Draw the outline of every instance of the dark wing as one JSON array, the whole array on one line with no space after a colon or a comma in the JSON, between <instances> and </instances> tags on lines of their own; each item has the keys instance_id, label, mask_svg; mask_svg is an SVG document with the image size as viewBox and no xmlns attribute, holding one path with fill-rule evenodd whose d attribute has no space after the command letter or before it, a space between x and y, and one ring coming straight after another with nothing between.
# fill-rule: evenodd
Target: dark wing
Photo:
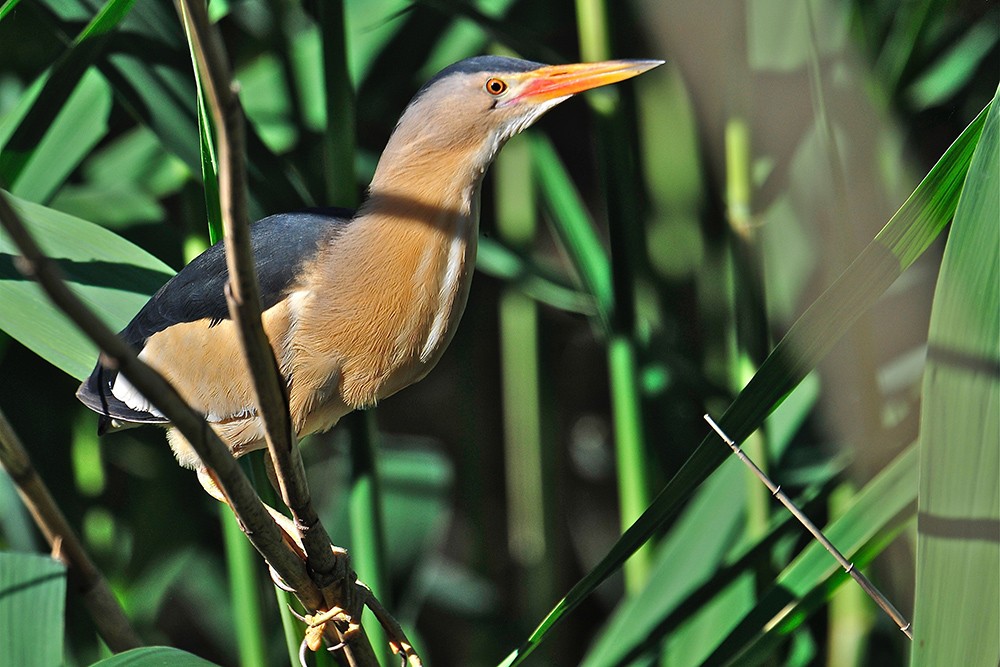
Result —
<instances>
[{"instance_id":1,"label":"dark wing","mask_svg":"<svg viewBox=\"0 0 1000 667\"><path fill-rule=\"evenodd\" d=\"M338 234L351 219L353 210L325 208L269 216L251 225L251 241L260 289L262 310L267 310L285 298L294 285L305 262L315 255L321 244ZM156 292L119 335L137 350L142 349L150 336L175 324L208 319L213 325L230 317L223 290L228 278L224 245L219 242L194 259ZM105 368L99 361L93 372L81 385L77 392L77 398L88 407L102 415L98 433L103 433L115 422L150 423L165 423L169 421L159 415L133 409L114 396L111 391L118 374L116 370Z\"/></svg>"}]
</instances>

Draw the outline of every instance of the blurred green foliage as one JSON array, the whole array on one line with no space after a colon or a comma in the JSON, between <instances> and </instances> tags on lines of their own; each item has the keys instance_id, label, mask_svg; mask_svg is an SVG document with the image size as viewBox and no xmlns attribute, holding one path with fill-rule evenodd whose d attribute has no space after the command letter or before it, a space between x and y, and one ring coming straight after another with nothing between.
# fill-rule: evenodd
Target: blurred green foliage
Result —
<instances>
[{"instance_id":1,"label":"blurred green foliage","mask_svg":"<svg viewBox=\"0 0 1000 667\"><path fill-rule=\"evenodd\" d=\"M705 438L702 413L727 414L731 435L743 439L766 417L745 447L819 524L832 520L835 540L908 617L914 618L916 472L924 359L940 246L925 252L962 197L968 234L995 229L997 142L981 148L995 169L972 171L975 188L962 190L983 117L895 219L905 198L996 93L997 9L983 2L803 0L570 2L347 0L342 29L318 2L213 1L210 7L234 63L247 116L251 204L255 216L317 204L349 204L361 197L382 146L409 97L436 70L464 56L501 50L549 63L606 57L664 58L669 64L611 92L565 104L508 147L484 184L479 274L453 346L432 375L375 410L386 545L382 592L430 665L490 665L521 645L537 664L824 664L851 626L861 626L853 664L906 664L911 655L903 636L869 604L825 606L845 578L743 471L720 442ZM113 326L123 326L146 297L208 239L195 83L180 20L166 1L7 0L0 12L0 183L79 292ZM191 474L176 467L157 429L136 429L97 441L93 417L72 396L97 355L15 270L11 246L0 232L0 403L144 638L224 664L252 664L233 634L245 612L229 593L235 557L224 549L217 513ZM347 428L307 440L303 452L320 512L336 543L351 548L351 464ZM263 567L252 568L236 587L255 587L264 664L288 663L275 602ZM78 600L69 594L64 638L43 647L76 666L106 657ZM11 552L40 551L40 542L6 477L0 477L0 547ZM953 284L971 293L996 274L996 244L983 242ZM993 344L978 351L989 365L997 360L995 319L956 327ZM996 412L996 376L968 389L985 403L966 423ZM623 559L651 535L644 567L629 571L628 594L618 574ZM636 523L619 513L620 498L650 498L667 488ZM34 617L49 592L31 593L31 616L0 604L0 627ZM996 448L986 432L965 437L973 461ZM991 606L989 585L940 616L962 618L962 605ZM31 575L0 552L0 577ZM348 77L329 78L336 50L345 52ZM994 492L974 518L1000 521ZM531 637L544 615L573 588L544 631ZM354 124L355 150L329 133ZM966 637L960 628L938 627L927 639ZM923 586L948 591L940 569ZM332 151L355 158L328 164Z\"/></svg>"}]
</instances>

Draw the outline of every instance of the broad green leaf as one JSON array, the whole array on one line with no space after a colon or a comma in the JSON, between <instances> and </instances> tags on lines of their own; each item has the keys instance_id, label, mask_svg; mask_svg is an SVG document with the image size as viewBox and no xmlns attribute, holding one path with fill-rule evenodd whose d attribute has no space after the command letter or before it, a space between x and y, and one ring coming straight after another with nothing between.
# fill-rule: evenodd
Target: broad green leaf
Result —
<instances>
[{"instance_id":1,"label":"broad green leaf","mask_svg":"<svg viewBox=\"0 0 1000 667\"><path fill-rule=\"evenodd\" d=\"M627 597L582 664L589 667L619 664L637 652L650 648L647 643L662 622L668 619L673 623L672 612L715 573L719 564L739 540L745 518L743 512L737 511L745 497L746 474L742 465L734 457L721 467L678 520L656 554L648 585L636 595ZM705 525L711 525L713 530L705 530ZM684 572L684 577L678 577L677 572Z\"/></svg>"},{"instance_id":2,"label":"broad green leaf","mask_svg":"<svg viewBox=\"0 0 1000 667\"><path fill-rule=\"evenodd\" d=\"M1000 484L1000 248L1000 111L997 107L998 91L974 156L944 254L931 316L927 365L922 392L919 507L913 653L910 665L995 665L1000 659Z\"/></svg>"},{"instance_id":3,"label":"broad green leaf","mask_svg":"<svg viewBox=\"0 0 1000 667\"><path fill-rule=\"evenodd\" d=\"M311 23L300 28L294 36L291 46L291 60L294 78L295 93L300 97L302 117L299 121L309 130L320 134L326 126L327 116L325 104L325 86L324 82L325 68L316 67L323 57L322 28ZM353 40L349 40L349 47ZM296 128L289 128L294 132ZM354 80L353 85L358 85ZM283 114L285 109L280 109Z\"/></svg>"},{"instance_id":4,"label":"broad green leaf","mask_svg":"<svg viewBox=\"0 0 1000 667\"><path fill-rule=\"evenodd\" d=\"M48 556L11 552L0 552L0 638L0 665L29 665L39 667L57 667L63 664L63 620L66 589L66 567Z\"/></svg>"},{"instance_id":5,"label":"broad green leaf","mask_svg":"<svg viewBox=\"0 0 1000 667\"><path fill-rule=\"evenodd\" d=\"M82 167L83 175L88 182L99 185L111 186L121 181L123 174L130 174L129 180L139 185L152 196L159 197L175 192L191 174L180 160L167 152L148 128L140 126L119 136L93 153Z\"/></svg>"},{"instance_id":6,"label":"broad green leaf","mask_svg":"<svg viewBox=\"0 0 1000 667\"><path fill-rule=\"evenodd\" d=\"M367 75L369 69L387 43L405 26L405 22L399 16L412 6L407 0L345 0L344 5L345 12L346 32L351 36L349 61L353 86L356 90Z\"/></svg>"},{"instance_id":7,"label":"broad green leaf","mask_svg":"<svg viewBox=\"0 0 1000 667\"><path fill-rule=\"evenodd\" d=\"M166 151L152 132L147 128L140 126L93 151L81 167L82 183L65 183L52 200L51 207L110 228L129 226L138 223L162 222L167 213L157 200L179 190L191 177L190 171L180 160Z\"/></svg>"},{"instance_id":8,"label":"broad green leaf","mask_svg":"<svg viewBox=\"0 0 1000 667\"><path fill-rule=\"evenodd\" d=\"M120 33L113 36L102 54L94 63L110 84L123 108L155 133L168 151L182 160L193 173L201 173L194 81L182 31L176 12L169 2L141 2L126 16ZM313 201L300 178L283 158L274 155L264 144L251 126L247 128L248 177L251 183L250 193L254 216L260 217L266 212L296 209ZM53 13L61 7L59 2L49 0ZM148 57L150 52L157 54L155 60ZM93 5L93 0L83 0Z\"/></svg>"},{"instance_id":9,"label":"broad green leaf","mask_svg":"<svg viewBox=\"0 0 1000 667\"><path fill-rule=\"evenodd\" d=\"M241 99L249 122L253 124L265 144L276 153L285 153L293 147L299 139L297 122L291 113L292 109L289 99L290 92L283 78L281 64L277 56L266 53L238 71L235 75L240 84ZM309 54L318 59L311 61L313 66L310 71L316 72L319 53ZM319 44L318 33L312 40L305 36L302 40Z\"/></svg>"},{"instance_id":10,"label":"broad green leaf","mask_svg":"<svg viewBox=\"0 0 1000 667\"><path fill-rule=\"evenodd\" d=\"M979 139L987 109L984 109L945 153L883 229L844 272L792 326L719 421L720 425L738 444L759 427L765 418L825 355L855 321L929 245L952 218L972 154ZM508 656L503 665L519 664L566 614L581 603L596 587L615 571L671 516L689 499L692 493L727 457L727 451L719 446L715 434L705 437L698 448L647 509L620 538L601 562L573 587L521 646Z\"/></svg>"},{"instance_id":11,"label":"broad green leaf","mask_svg":"<svg viewBox=\"0 0 1000 667\"><path fill-rule=\"evenodd\" d=\"M424 67L424 72L430 75L461 59L481 52L491 38L491 33L486 27L467 20L457 19L443 33L438 40ZM478 0L472 4L485 16L493 18L502 17L513 3L512 0Z\"/></svg>"},{"instance_id":12,"label":"broad green leaf","mask_svg":"<svg viewBox=\"0 0 1000 667\"><path fill-rule=\"evenodd\" d=\"M119 187L109 186L88 186L84 187L72 186L64 186L52 201L52 208L86 219L94 221L108 228L124 227L136 223L161 221L166 213L155 198L130 184L125 183Z\"/></svg>"},{"instance_id":13,"label":"broad green leaf","mask_svg":"<svg viewBox=\"0 0 1000 667\"><path fill-rule=\"evenodd\" d=\"M433 9L441 15L458 21L472 23L476 25L483 35L488 35L492 42L502 45L507 50L530 60L553 63L564 62L566 58L539 41L537 34L521 22L508 20L501 16L499 0L477 0L471 3L467 0L421 0L420 4ZM426 78L437 72L442 61L431 58L424 63L422 75Z\"/></svg>"},{"instance_id":14,"label":"broad green leaf","mask_svg":"<svg viewBox=\"0 0 1000 667\"><path fill-rule=\"evenodd\" d=\"M31 518L17 492L16 487L8 475L0 475L0 534L3 538L5 545L12 550L31 551L39 549L39 540ZM4 352L3 347L0 343L0 353Z\"/></svg>"},{"instance_id":15,"label":"broad green leaf","mask_svg":"<svg viewBox=\"0 0 1000 667\"><path fill-rule=\"evenodd\" d=\"M210 662L193 654L171 647L155 646L135 649L118 654L95 663L92 667L213 667L216 663Z\"/></svg>"},{"instance_id":16,"label":"broad green leaf","mask_svg":"<svg viewBox=\"0 0 1000 667\"><path fill-rule=\"evenodd\" d=\"M44 252L54 261L77 294L115 330L121 329L148 299L175 272L153 256L110 231L86 221L30 202L11 197L11 202ZM0 232L0 328L51 363L72 376L81 379L89 374L97 359L97 349L65 316L55 308L35 283L21 275L14 264L19 253L5 233Z\"/></svg>"}]
</instances>

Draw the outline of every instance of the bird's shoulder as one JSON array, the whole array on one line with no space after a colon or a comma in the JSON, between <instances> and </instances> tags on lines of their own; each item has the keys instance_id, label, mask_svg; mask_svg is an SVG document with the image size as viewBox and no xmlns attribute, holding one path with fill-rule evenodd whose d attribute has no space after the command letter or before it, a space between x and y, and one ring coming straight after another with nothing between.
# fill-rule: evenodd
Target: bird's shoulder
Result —
<instances>
[{"instance_id":1,"label":"bird's shoulder","mask_svg":"<svg viewBox=\"0 0 1000 667\"><path fill-rule=\"evenodd\" d=\"M251 225L250 236L261 299L262 310L267 310L285 297L288 290L294 286L304 264L313 257L324 243L341 232L352 219L353 211L339 208L317 208L268 216ZM150 336L175 324L208 319L213 324L229 318L224 289L228 277L224 244L220 241L195 258L156 292L121 333L127 342L140 348Z\"/></svg>"},{"instance_id":2,"label":"bird's shoulder","mask_svg":"<svg viewBox=\"0 0 1000 667\"><path fill-rule=\"evenodd\" d=\"M267 310L282 300L295 285L305 263L316 254L322 245L343 231L353 218L353 211L336 208L322 208L272 215L251 225L250 236L261 296L262 310ZM121 333L122 337L139 351L151 336L176 324L206 320L213 324L229 318L224 289L228 276L224 247L221 241L198 256L161 287L143 307ZM131 423L163 423L167 420L155 410L126 404L113 390L118 379L117 370L105 368L99 361L92 373L82 384L76 394L80 401L101 415L99 433Z\"/></svg>"}]
</instances>

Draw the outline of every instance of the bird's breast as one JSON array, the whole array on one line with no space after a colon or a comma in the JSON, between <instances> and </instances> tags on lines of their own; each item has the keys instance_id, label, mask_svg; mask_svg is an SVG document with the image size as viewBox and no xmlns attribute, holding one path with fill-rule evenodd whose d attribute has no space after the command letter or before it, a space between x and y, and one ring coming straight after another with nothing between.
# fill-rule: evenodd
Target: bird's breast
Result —
<instances>
[{"instance_id":1,"label":"bird's breast","mask_svg":"<svg viewBox=\"0 0 1000 667\"><path fill-rule=\"evenodd\" d=\"M334 394L349 407L366 407L422 378L437 363L452 338L465 307L475 261L478 215L477 197L472 194L464 207L438 207L426 210L408 210L402 206L392 209L392 215L373 213L352 223L352 229L318 258L314 281L297 317L293 343L295 351L291 397L294 405L297 391L311 392L318 404L336 397L321 398L319 393Z\"/></svg>"}]
</instances>

